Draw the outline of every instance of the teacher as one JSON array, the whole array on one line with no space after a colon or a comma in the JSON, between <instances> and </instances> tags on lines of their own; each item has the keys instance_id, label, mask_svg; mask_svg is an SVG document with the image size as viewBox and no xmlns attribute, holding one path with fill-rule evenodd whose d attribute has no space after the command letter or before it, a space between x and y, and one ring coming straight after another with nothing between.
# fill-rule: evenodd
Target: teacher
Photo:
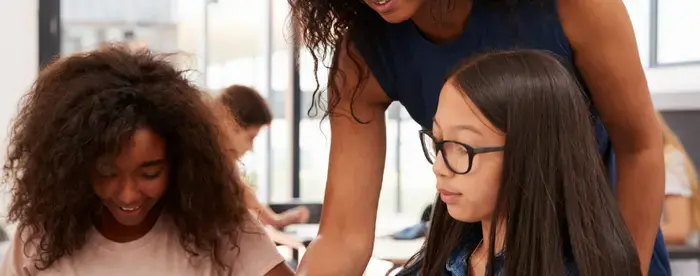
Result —
<instances>
[{"instance_id":1,"label":"teacher","mask_svg":"<svg viewBox=\"0 0 700 276\"><path fill-rule=\"evenodd\" d=\"M415 121L425 129L431 128L441 88L447 74L459 61L481 52L514 49L541 49L555 53L576 74L592 102L591 111L601 154L608 165L620 209L636 245L645 275L670 275L667 253L658 229L664 195L664 169L661 133L655 117L631 22L622 0L304 0L290 0L294 18L299 25L304 45L316 51L315 59L324 53L333 55L329 77L326 116L330 118L331 145L327 186L319 235L309 248L299 268L301 275L361 275L371 255L378 202L383 177L386 149L385 111L392 101L399 101ZM316 92L313 105L318 109L325 100Z\"/></svg>"}]
</instances>

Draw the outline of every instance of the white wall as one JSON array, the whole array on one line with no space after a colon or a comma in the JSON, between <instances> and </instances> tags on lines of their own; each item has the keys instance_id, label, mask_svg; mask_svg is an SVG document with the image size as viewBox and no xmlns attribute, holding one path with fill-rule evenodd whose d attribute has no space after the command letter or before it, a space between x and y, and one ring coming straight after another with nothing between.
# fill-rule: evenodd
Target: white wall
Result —
<instances>
[{"instance_id":1,"label":"white wall","mask_svg":"<svg viewBox=\"0 0 700 276\"><path fill-rule=\"evenodd\" d=\"M38 62L38 0L0 0L0 35L2 39L0 45L0 137L0 160L4 161L8 126L17 109L18 100L27 91L37 74ZM3 192L7 189L2 186L0 196L0 214L4 214L8 196Z\"/></svg>"},{"instance_id":2,"label":"white wall","mask_svg":"<svg viewBox=\"0 0 700 276\"><path fill-rule=\"evenodd\" d=\"M687 66L675 66L661 67L646 69L646 75L654 103L657 109L666 110L673 110L700 109L700 65L689 65ZM650 0L624 0L632 21L637 39L640 53L642 61L645 66L649 65L650 31Z\"/></svg>"},{"instance_id":3,"label":"white wall","mask_svg":"<svg viewBox=\"0 0 700 276\"><path fill-rule=\"evenodd\" d=\"M8 125L15 113L19 98L27 91L37 74L38 62L38 0L0 0L0 34L3 38L0 44L0 78L2 85L0 96L0 138L5 141ZM5 152L0 150L1 154Z\"/></svg>"}]
</instances>

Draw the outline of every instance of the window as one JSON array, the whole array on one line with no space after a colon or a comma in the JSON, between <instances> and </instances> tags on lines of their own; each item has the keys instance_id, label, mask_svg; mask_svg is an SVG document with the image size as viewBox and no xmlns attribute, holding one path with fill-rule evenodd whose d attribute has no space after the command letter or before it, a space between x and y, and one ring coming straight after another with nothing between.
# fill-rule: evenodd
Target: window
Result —
<instances>
[{"instance_id":1,"label":"window","mask_svg":"<svg viewBox=\"0 0 700 276\"><path fill-rule=\"evenodd\" d=\"M651 27L655 29L656 37L655 41L656 45L656 59L651 61L656 65L690 63L700 62L700 36L697 35L700 31L700 2L696 1L672 0L651 0L652 6L652 23L656 25Z\"/></svg>"},{"instance_id":2,"label":"window","mask_svg":"<svg viewBox=\"0 0 700 276\"><path fill-rule=\"evenodd\" d=\"M155 0L149 1L125 0L61 0L61 13L62 39L61 44L62 54L69 54L82 51L88 51L94 49L104 43L122 41L131 41L135 43L141 43L157 51L173 52L178 49L177 33L178 27L177 0Z\"/></svg>"},{"instance_id":3,"label":"window","mask_svg":"<svg viewBox=\"0 0 700 276\"><path fill-rule=\"evenodd\" d=\"M177 64L184 69L195 69L189 76L205 89L214 92L229 85L238 84L252 86L268 99L274 118L270 127L261 131L254 143L254 150L242 158L244 175L252 185L258 188L258 196L263 202L273 197L278 201L289 200L291 192L288 121L285 117L285 104L291 70L290 45L286 40L286 25L290 7L286 0L245 1L240 0L61 0L62 54L71 54L76 52L92 50L104 43L115 42L127 42L145 46L155 51L177 53Z\"/></svg>"},{"instance_id":4,"label":"window","mask_svg":"<svg viewBox=\"0 0 700 276\"><path fill-rule=\"evenodd\" d=\"M313 59L308 49L301 49L299 56L299 80L302 93L300 131L300 170L299 174L300 180L300 197L303 201L318 202L323 202L328 166L328 161L330 150L330 125L328 119L322 121L323 110L311 110L313 116L309 116L308 112L311 105L316 84L313 67L314 63ZM319 65L319 72L315 75L318 77L320 88L325 89L327 82L327 78L328 72L325 66ZM328 65L331 60L320 60L321 63ZM327 94L322 89L324 99Z\"/></svg>"},{"instance_id":5,"label":"window","mask_svg":"<svg viewBox=\"0 0 700 276\"><path fill-rule=\"evenodd\" d=\"M210 89L220 89L233 84L247 85L255 88L266 98L273 114L273 120L269 128L263 129L254 142L253 151L245 155L242 159L244 175L250 184L256 187L258 196L261 202L274 201L288 201L291 197L290 151L289 120L285 115L285 106L291 73L290 44L286 41L284 32L289 3L283 0L265 1L221 0L210 4L208 23L209 29L207 84Z\"/></svg>"},{"instance_id":6,"label":"window","mask_svg":"<svg viewBox=\"0 0 700 276\"><path fill-rule=\"evenodd\" d=\"M420 215L423 209L435 200L436 190L436 179L432 170L432 166L426 159L423 153L418 134L421 126L414 121L403 107L401 107L400 115L401 121L400 145L399 160L401 160L400 169L400 212L412 216L416 216Z\"/></svg>"},{"instance_id":7,"label":"window","mask_svg":"<svg viewBox=\"0 0 700 276\"><path fill-rule=\"evenodd\" d=\"M429 165L423 156L417 133L420 128L406 113L399 103L393 103L389 108L386 117L387 145L385 169L380 196L378 212L382 214L394 214L399 212L417 216L426 205L432 200L435 193L434 178ZM305 201L322 201L326 185L331 136L328 119L321 121L322 111L310 118L306 113L311 103L313 92L316 86L313 74L313 61L307 48L300 55L299 70L302 89L302 112L300 145L301 149L301 198ZM324 66L319 66L318 78L322 89L326 87L328 71ZM323 62L327 65L330 59Z\"/></svg>"}]
</instances>

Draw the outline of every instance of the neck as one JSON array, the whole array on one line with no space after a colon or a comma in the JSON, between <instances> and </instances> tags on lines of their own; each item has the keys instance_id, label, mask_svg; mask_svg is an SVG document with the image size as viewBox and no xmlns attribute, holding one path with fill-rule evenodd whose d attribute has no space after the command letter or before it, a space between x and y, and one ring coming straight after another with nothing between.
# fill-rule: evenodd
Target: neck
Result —
<instances>
[{"instance_id":1,"label":"neck","mask_svg":"<svg viewBox=\"0 0 700 276\"><path fill-rule=\"evenodd\" d=\"M105 208L103 210L100 219L96 224L96 229L106 238L114 242L123 243L130 242L141 238L151 231L158 220L161 213L161 209L158 204L151 209L145 219L140 224L131 226L123 225L114 218L110 211Z\"/></svg>"},{"instance_id":2,"label":"neck","mask_svg":"<svg viewBox=\"0 0 700 276\"><path fill-rule=\"evenodd\" d=\"M492 223L491 220L485 220L481 222L482 228L482 235L483 239L482 244L476 251L480 251L486 254L490 245L491 239L490 233L492 227L496 227L495 236L494 248L494 252L497 253L504 249L503 248L505 237L505 230L506 226L504 220L500 220L496 223Z\"/></svg>"},{"instance_id":3,"label":"neck","mask_svg":"<svg viewBox=\"0 0 700 276\"><path fill-rule=\"evenodd\" d=\"M486 267L488 260L489 247L491 243L491 238L490 234L493 227L495 227L495 231L494 252L497 253L502 251L505 237L505 224L503 220L500 220L494 223L490 220L484 220L481 222L482 228L482 241L471 253L469 264L469 268L470 274L479 275L485 275Z\"/></svg>"},{"instance_id":4,"label":"neck","mask_svg":"<svg viewBox=\"0 0 700 276\"><path fill-rule=\"evenodd\" d=\"M440 43L452 40L462 34L467 24L467 21L472 8L472 1L454 0L425 1L425 2L411 19L418 28L429 40Z\"/></svg>"}]
</instances>

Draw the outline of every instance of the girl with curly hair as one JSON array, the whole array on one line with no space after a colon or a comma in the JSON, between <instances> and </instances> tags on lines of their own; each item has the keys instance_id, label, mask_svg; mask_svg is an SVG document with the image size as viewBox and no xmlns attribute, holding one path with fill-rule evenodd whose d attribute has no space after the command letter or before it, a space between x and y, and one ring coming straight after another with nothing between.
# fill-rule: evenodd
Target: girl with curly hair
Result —
<instances>
[{"instance_id":1,"label":"girl with curly hair","mask_svg":"<svg viewBox=\"0 0 700 276\"><path fill-rule=\"evenodd\" d=\"M241 187L237 173L223 150L214 115L202 99L202 93L165 59L145 51L132 51L119 47L109 47L58 60L42 71L32 89L24 98L12 129L5 170L5 178L13 184L9 220L19 225L0 273L6 275L293 275L261 226L246 210Z\"/></svg>"},{"instance_id":2,"label":"girl with curly hair","mask_svg":"<svg viewBox=\"0 0 700 276\"><path fill-rule=\"evenodd\" d=\"M445 76L462 60L484 52L520 49L546 50L555 53L583 84L583 92L593 100L590 109L600 153L606 162L619 207L634 239L644 272L654 276L669 275L669 259L658 224L662 211L664 184L663 152L659 127L655 120L652 102L640 59L633 28L623 0L289 0L302 44L313 52L316 68L324 57L331 56L326 99L320 92L315 94L313 106L322 109L331 121L331 145L321 230L302 261L298 272L313 274L358 274L371 255L378 202L383 177L386 149L385 111L394 100L400 102L414 120L425 130L431 130ZM338 247L346 248L341 256L336 256Z\"/></svg>"}]
</instances>

